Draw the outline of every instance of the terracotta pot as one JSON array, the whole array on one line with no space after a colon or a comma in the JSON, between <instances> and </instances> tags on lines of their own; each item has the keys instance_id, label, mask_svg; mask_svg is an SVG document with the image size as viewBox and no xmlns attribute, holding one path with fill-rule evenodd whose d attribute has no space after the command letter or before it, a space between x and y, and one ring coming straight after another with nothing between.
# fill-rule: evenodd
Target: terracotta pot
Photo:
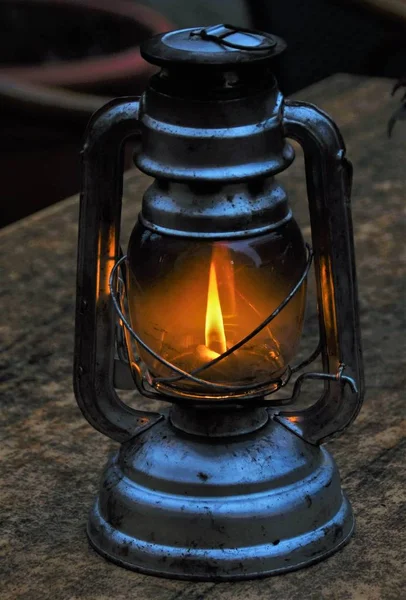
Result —
<instances>
[{"instance_id":1,"label":"terracotta pot","mask_svg":"<svg viewBox=\"0 0 406 600\"><path fill-rule=\"evenodd\" d=\"M77 192L80 178L79 152L85 126L92 113L112 96L141 93L154 69L140 57L138 43L146 38L174 27L154 10L125 0L3 0L0 4L0 108L0 159L2 166L2 201L0 207L0 226L5 225Z\"/></svg>"},{"instance_id":2,"label":"terracotta pot","mask_svg":"<svg viewBox=\"0 0 406 600\"><path fill-rule=\"evenodd\" d=\"M130 81L133 88L139 81L139 88L152 73L154 68L140 57L138 42L155 34L171 29L173 24L154 10L127 0L40 0L3 0L0 6L0 31L1 35L0 50L0 76L10 79L51 86L59 86L77 89L110 89L119 82Z\"/></svg>"}]
</instances>

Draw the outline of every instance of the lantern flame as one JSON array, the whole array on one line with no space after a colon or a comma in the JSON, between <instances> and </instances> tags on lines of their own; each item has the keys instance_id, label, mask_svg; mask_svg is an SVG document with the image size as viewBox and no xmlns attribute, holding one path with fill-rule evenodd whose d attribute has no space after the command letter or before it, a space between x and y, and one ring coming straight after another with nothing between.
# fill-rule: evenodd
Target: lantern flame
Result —
<instances>
[{"instance_id":1,"label":"lantern flame","mask_svg":"<svg viewBox=\"0 0 406 600\"><path fill-rule=\"evenodd\" d=\"M207 303L205 327L205 344L208 349L220 355L227 350L225 332L220 300L218 289L218 285L215 265L213 259L212 260L210 266Z\"/></svg>"}]
</instances>

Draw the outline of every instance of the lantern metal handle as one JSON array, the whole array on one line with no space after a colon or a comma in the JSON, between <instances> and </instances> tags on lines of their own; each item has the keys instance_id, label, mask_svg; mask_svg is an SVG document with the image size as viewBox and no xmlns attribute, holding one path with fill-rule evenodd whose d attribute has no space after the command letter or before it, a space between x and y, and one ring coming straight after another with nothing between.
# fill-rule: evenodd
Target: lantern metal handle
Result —
<instances>
[{"instance_id":1,"label":"lantern metal handle","mask_svg":"<svg viewBox=\"0 0 406 600\"><path fill-rule=\"evenodd\" d=\"M317 289L320 334L324 372L332 375L345 368L345 374L357 383L353 389L338 378L326 381L323 395L313 406L301 411L283 411L276 417L279 421L310 443L318 444L338 435L350 425L357 415L362 404L364 389L360 331L350 199L352 176L352 165L345 157L345 146L338 128L328 115L313 105L300 102L286 101L283 116L284 135L299 142L303 149L304 153Z\"/></svg>"},{"instance_id":2,"label":"lantern metal handle","mask_svg":"<svg viewBox=\"0 0 406 600\"><path fill-rule=\"evenodd\" d=\"M77 402L84 415L93 427L116 441L123 442L157 423L163 416L157 413L134 410L121 401L113 385L116 317L109 288L110 272L119 257L119 244L122 198L123 144L130 137L139 136L139 98L119 98L111 101L94 114L89 123L82 155L82 190L80 204L77 283L74 377L74 386Z\"/></svg>"}]
</instances>

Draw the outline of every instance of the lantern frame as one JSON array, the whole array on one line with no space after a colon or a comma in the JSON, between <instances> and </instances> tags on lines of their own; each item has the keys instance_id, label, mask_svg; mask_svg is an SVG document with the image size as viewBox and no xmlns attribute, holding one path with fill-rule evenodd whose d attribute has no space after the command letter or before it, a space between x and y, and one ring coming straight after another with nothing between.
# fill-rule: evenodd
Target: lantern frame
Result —
<instances>
[{"instance_id":1,"label":"lantern frame","mask_svg":"<svg viewBox=\"0 0 406 600\"><path fill-rule=\"evenodd\" d=\"M352 171L339 130L327 114L309 104L284 100L271 79L254 79L284 43L269 35L222 25L206 29L170 31L144 46L144 56L164 68L141 98L114 99L94 115L89 124L82 153L83 171L79 229L74 380L76 399L85 417L97 430L122 444L118 452L108 461L88 525L89 540L99 553L123 566L150 574L186 579L219 580L254 578L299 568L329 556L349 541L354 528L354 517L333 458L321 444L343 432L357 416L362 403L364 389L353 238L350 205ZM309 358L287 371L287 378L322 354L323 372L303 372L296 380L290 400L294 403L306 378L324 381L324 393L308 408L284 407L284 402L258 397L204 404L195 398L163 395L145 384L136 358L131 353L131 326L125 315L124 257L120 247L123 145L130 138L138 140L135 161L142 171L183 188L181 213L156 203L145 195L140 220L145 227L162 234L207 239L254 235L275 229L292 217L286 203L246 217L230 208L213 233L199 220L187 189L191 182L224 184L269 178L288 167L295 155L286 138L297 140L304 152L319 318L319 344ZM179 78L174 68L174 83L166 71L172 60L200 66L213 85L220 85L230 102L218 108L204 82L196 80L209 108L186 89L169 93ZM122 402L115 388L132 389L137 386L145 396L171 401L171 408L157 412L134 410ZM247 91L247 81L255 84L255 97L238 96L239 84ZM245 70L240 83L236 74L239 54ZM198 49L194 54L177 46L179 40ZM310 255L305 270L293 289L302 284L310 267ZM221 56L224 39L235 45ZM291 297L292 291L275 311L282 310ZM201 44L209 44L210 52L201 54ZM210 61L217 66L212 80ZM218 71L222 62L230 71ZM246 34L251 48L243 46ZM231 152L238 139L238 152Z\"/></svg>"},{"instance_id":2,"label":"lantern frame","mask_svg":"<svg viewBox=\"0 0 406 600\"><path fill-rule=\"evenodd\" d=\"M352 171L350 162L345 158L345 146L339 131L331 119L319 109L305 103L285 101L282 120L284 134L300 142L304 150L316 279L321 351L325 373L303 375L298 380L291 399L296 399L303 379L325 379L325 389L321 398L307 410L281 411L276 418L310 443L320 443L343 432L358 414L363 399L363 377L350 202ZM122 441L148 428L163 417L159 414L131 409L121 402L114 388L114 381L125 380L124 387L130 387L131 373L123 362L114 358L117 301L115 297L111 278L121 254L119 238L122 186L116 184L122 177L122 147L126 139L140 137L139 100L126 98L112 101L96 113L89 124L86 144L83 151L83 183L81 199L80 231L86 231L79 238L75 363L75 389L78 402L86 417L96 429L118 441ZM271 399L267 404L279 404ZM144 386L143 393L149 395Z\"/></svg>"}]
</instances>

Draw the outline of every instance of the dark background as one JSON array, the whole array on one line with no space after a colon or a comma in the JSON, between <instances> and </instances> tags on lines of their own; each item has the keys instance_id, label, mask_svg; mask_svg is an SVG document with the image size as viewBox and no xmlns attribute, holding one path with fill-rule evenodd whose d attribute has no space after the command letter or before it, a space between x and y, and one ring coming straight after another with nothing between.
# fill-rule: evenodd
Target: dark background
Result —
<instances>
[{"instance_id":1,"label":"dark background","mask_svg":"<svg viewBox=\"0 0 406 600\"><path fill-rule=\"evenodd\" d=\"M288 95L337 72L342 72L398 78L406 73L406 0L404 15L391 9L391 1L307 0L151 0L139 3L134 0L107 1L95 0L97 4L108 8L108 12L88 9L89 0L3 0L0 4L0 163L1 186L0 226L4 226L77 192L80 184L79 152L86 123L91 113L108 98L112 96L141 93L150 73L140 73L135 64L133 72L112 79L108 71L95 82L93 66L70 81L58 76L58 68L74 61L111 56L138 46L141 40L151 35L151 29L124 15L128 5L155 9L157 17L152 17L157 32L172 28L228 22L272 32L284 38L288 44L288 50L275 60L275 72L283 92ZM52 65L57 75L50 85L40 68ZM38 67L36 75L21 71L21 67ZM131 165L129 153L127 167Z\"/></svg>"}]
</instances>

